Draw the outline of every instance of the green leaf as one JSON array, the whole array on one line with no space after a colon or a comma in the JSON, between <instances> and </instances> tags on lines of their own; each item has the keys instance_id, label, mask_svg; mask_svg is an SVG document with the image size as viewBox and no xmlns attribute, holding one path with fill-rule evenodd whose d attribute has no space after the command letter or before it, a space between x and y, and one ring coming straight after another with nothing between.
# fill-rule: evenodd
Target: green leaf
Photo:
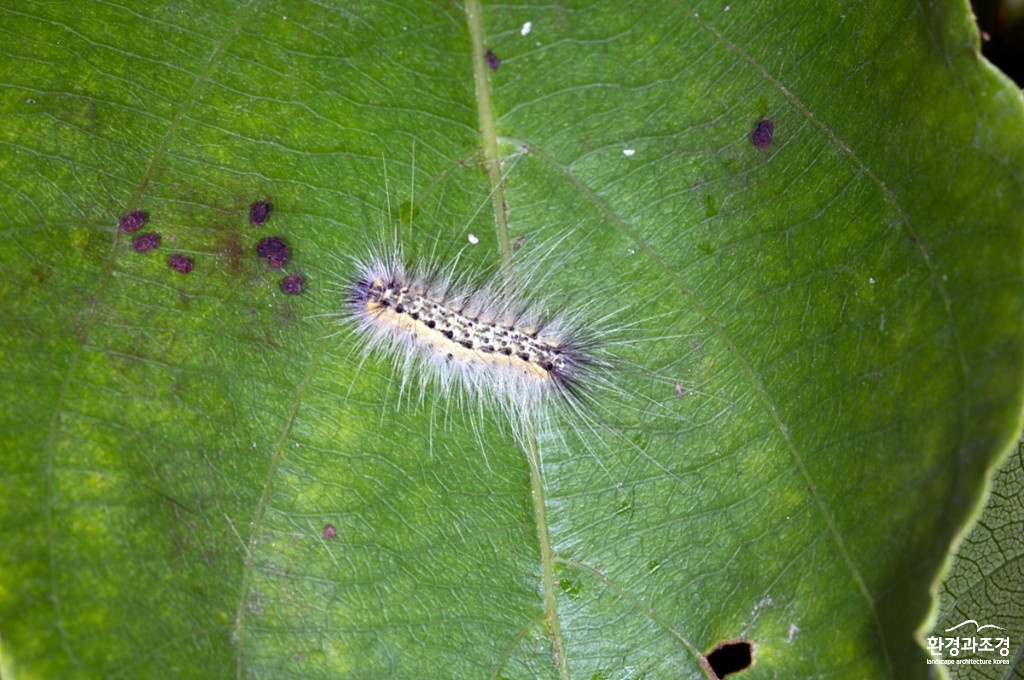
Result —
<instances>
[{"instance_id":1,"label":"green leaf","mask_svg":"<svg viewBox=\"0 0 1024 680\"><path fill-rule=\"evenodd\" d=\"M1022 569L1024 506L1021 490L1024 486L1024 445L1018 443L1016 450L994 477L988 503L977 522L962 541L939 596L939 616L928 637L928 643L939 652L935 655L954 662L947 668L953 678L1020 678L1024 669L1021 665L1021 642L1024 638L1024 614L1019 595L1024 576ZM988 663L958 663L978 659Z\"/></svg>"},{"instance_id":2,"label":"green leaf","mask_svg":"<svg viewBox=\"0 0 1024 680\"><path fill-rule=\"evenodd\" d=\"M1017 434L1021 410L1024 120L1019 92L983 61L965 3L892 1L865 7L807 0L789 3L564 3L457 7L453 3L4 3L0 20L0 209L3 213L0 354L0 533L0 672L6 677L331 677L678 678L708 673L703 655L726 641L752 644L751 677L925 677L929 671L919 632L930 629L931 591L957 537L983 500L986 478ZM563 418L516 443L499 414L403 385L388 356L364 356L360 339L345 330L341 284L356 258L395 226L412 258L437 252L472 271L527 257L549 263L542 294L611 318L630 343L619 347L612 393L584 423ZM266 235L286 238L307 291L290 297L253 248ZM141 255L116 225L131 210L145 210L161 248ZM264 198L274 207L264 227L249 224L249 205ZM195 259L187 276L167 267L172 252Z\"/></svg>"}]
</instances>

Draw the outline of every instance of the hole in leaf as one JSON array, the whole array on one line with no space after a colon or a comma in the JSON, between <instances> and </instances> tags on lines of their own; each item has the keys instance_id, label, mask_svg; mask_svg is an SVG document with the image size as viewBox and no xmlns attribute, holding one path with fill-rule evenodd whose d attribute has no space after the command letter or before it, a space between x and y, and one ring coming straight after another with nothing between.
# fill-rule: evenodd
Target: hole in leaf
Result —
<instances>
[{"instance_id":1,"label":"hole in leaf","mask_svg":"<svg viewBox=\"0 0 1024 680\"><path fill-rule=\"evenodd\" d=\"M720 643L711 653L709 653L705 658L715 677L720 679L749 668L752 662L753 645L746 641L739 640Z\"/></svg>"}]
</instances>

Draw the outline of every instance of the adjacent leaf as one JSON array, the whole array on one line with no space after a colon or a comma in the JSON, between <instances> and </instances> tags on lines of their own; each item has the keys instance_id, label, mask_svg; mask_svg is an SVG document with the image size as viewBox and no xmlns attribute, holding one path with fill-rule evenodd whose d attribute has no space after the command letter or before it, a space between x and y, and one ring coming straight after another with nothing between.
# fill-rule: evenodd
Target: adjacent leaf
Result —
<instances>
[{"instance_id":1,"label":"adjacent leaf","mask_svg":"<svg viewBox=\"0 0 1024 680\"><path fill-rule=\"evenodd\" d=\"M983 62L965 4L892 2L866 7L824 2L653 4L582 2L461 7L448 3L220 2L204 3L5 3L0 21L2 272L0 447L6 469L0 494L0 671L14 677L692 677L708 672L703 655L730 639L752 644L751 677L925 677L930 667L914 632L923 626L951 542L980 503L987 474L1016 435L1021 411L1023 124L1020 93ZM538 431L540 448L531 460L495 415L403 391L387 357L370 356L337 325L346 264L396 224L412 256L458 251L471 232L481 241L461 258L466 267L495 265L503 238L523 236L524 254L551 247L545 293L560 301L610 311L637 343L622 347L620 410L598 412L593 431ZM307 290L289 297L254 248L264 236L284 237ZM161 248L138 254L116 222L129 211L144 210ZM251 203L273 204L264 226L250 224ZM195 260L187 276L167 267L172 252Z\"/></svg>"},{"instance_id":2,"label":"adjacent leaf","mask_svg":"<svg viewBox=\"0 0 1024 680\"><path fill-rule=\"evenodd\" d=\"M1019 595L1024 579L1022 568L1024 500L1020 494L1024 484L1023 452L1019 442L1016 450L994 477L989 501L981 516L959 546L953 565L940 591L938 620L929 634L929 640L936 640L937 656L954 662L948 668L953 678L1022 678L1021 653L1024 636L1024 616ZM951 654L950 639L957 639L956 655Z\"/></svg>"}]
</instances>

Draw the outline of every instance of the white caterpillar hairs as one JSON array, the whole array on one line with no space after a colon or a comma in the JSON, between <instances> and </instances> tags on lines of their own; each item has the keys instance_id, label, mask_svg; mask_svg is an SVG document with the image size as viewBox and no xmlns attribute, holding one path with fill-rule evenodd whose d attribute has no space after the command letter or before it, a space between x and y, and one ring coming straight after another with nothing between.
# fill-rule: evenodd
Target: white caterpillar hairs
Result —
<instances>
[{"instance_id":1,"label":"white caterpillar hairs","mask_svg":"<svg viewBox=\"0 0 1024 680\"><path fill-rule=\"evenodd\" d=\"M439 386L446 399L451 397L453 390L460 389L470 398L498 408L517 426L531 415L544 413L557 402L575 412L588 409L593 384L603 382L602 374L609 368L607 353L602 346L600 332L589 327L573 314L549 311L543 299L521 295L501 277L485 285L473 285L469 277L456 275L439 265L406 262L398 245L384 251L376 250L355 265L355 276L346 285L346 303L369 350L378 348L394 358L402 376L420 375L424 391L431 384Z\"/></svg>"}]
</instances>

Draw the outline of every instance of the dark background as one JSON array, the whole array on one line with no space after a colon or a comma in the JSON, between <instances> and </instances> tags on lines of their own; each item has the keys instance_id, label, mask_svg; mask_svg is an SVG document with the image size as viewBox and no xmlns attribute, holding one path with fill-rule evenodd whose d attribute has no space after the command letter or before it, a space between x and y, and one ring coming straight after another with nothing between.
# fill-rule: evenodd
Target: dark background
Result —
<instances>
[{"instance_id":1,"label":"dark background","mask_svg":"<svg viewBox=\"0 0 1024 680\"><path fill-rule=\"evenodd\" d=\"M982 34L982 54L1001 69L1020 86L1024 83L1024 0L972 0L972 6Z\"/></svg>"}]
</instances>

